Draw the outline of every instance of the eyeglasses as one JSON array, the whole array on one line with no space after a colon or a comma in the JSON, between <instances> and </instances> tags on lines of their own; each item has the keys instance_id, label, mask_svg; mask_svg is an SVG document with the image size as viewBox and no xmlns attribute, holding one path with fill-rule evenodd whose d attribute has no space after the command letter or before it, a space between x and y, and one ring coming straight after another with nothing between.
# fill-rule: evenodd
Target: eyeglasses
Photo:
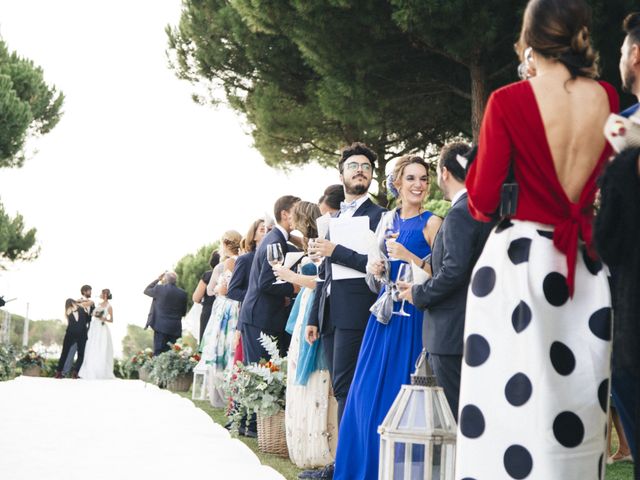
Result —
<instances>
[{"instance_id":1,"label":"eyeglasses","mask_svg":"<svg viewBox=\"0 0 640 480\"><path fill-rule=\"evenodd\" d=\"M348 170L352 171L356 171L360 168L365 172L370 172L372 169L372 165L369 163L350 162L345 164L345 169Z\"/></svg>"}]
</instances>

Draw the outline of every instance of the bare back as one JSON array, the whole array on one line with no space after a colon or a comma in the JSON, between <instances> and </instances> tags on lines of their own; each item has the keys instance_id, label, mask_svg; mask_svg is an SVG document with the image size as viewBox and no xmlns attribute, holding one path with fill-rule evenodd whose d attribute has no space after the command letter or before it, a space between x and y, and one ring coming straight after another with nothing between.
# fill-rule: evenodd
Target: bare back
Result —
<instances>
[{"instance_id":1,"label":"bare back","mask_svg":"<svg viewBox=\"0 0 640 480\"><path fill-rule=\"evenodd\" d=\"M610 111L607 94L603 87L593 80L580 78L566 82L555 75L532 77L530 83L537 101L551 155L559 182L570 201L577 202L587 181L596 166L605 146L603 128Z\"/></svg>"}]
</instances>

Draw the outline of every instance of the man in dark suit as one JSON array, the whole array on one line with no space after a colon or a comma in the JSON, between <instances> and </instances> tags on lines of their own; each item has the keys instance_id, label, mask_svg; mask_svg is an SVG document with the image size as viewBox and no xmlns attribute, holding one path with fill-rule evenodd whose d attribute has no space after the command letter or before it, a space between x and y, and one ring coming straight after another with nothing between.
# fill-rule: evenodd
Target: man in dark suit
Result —
<instances>
[{"instance_id":1,"label":"man in dark suit","mask_svg":"<svg viewBox=\"0 0 640 480\"><path fill-rule=\"evenodd\" d=\"M317 251L325 258L320 268L320 278L324 278L325 282L319 282L316 288L316 293L305 334L308 342L312 343L320 336L330 369L334 394L338 403L338 419L341 419L349 389L352 381L365 328L370 314L369 309L377 297L367 286L364 278L332 280L332 264L342 265L363 273L366 273L367 255L358 253L342 245L333 243L329 240L319 239ZM338 214L340 218L364 216L369 217L369 228L375 231L384 210L369 199L367 193L370 186L377 157L375 153L362 143L354 143L342 151L338 166L345 194L345 199Z\"/></svg>"},{"instance_id":2,"label":"man in dark suit","mask_svg":"<svg viewBox=\"0 0 640 480\"><path fill-rule=\"evenodd\" d=\"M154 331L154 356L170 349L168 343L175 343L177 339L181 337L182 329L181 320L187 310L187 293L176 285L177 275L173 272L165 272L147 286L144 290L144 294L153 298L152 305L147 324L144 328L151 327Z\"/></svg>"},{"instance_id":3,"label":"man in dark suit","mask_svg":"<svg viewBox=\"0 0 640 480\"><path fill-rule=\"evenodd\" d=\"M264 238L258 248L252 262L248 286L240 312L239 321L241 332L244 359L245 363L257 362L262 358L268 359L269 355L259 342L260 332L264 333L277 339L280 354L285 357L290 341L290 335L285 330L291 299L300 288L289 283L283 283L273 284L276 280L273 270L267 259L267 246L273 244L280 244L283 254L292 251L292 246L288 245L289 233L294 229L293 220L293 208L301 200L297 197L287 195L280 198L275 202L274 211L276 225Z\"/></svg>"},{"instance_id":4,"label":"man in dark suit","mask_svg":"<svg viewBox=\"0 0 640 480\"><path fill-rule=\"evenodd\" d=\"M56 369L55 378L63 378L62 371L72 345L77 345L77 359L72 368L71 374L74 379L78 379L78 372L82 366L88 333L88 326L91 320L91 312L93 308L93 302L89 301L81 304L71 299L67 299L65 303L65 313L67 317L68 323L63 342L63 346L60 358Z\"/></svg>"},{"instance_id":5,"label":"man in dark suit","mask_svg":"<svg viewBox=\"0 0 640 480\"><path fill-rule=\"evenodd\" d=\"M442 387L453 414L457 419L467 291L473 268L482 250L493 224L476 221L468 211L466 189L464 185L468 164L472 161L475 151L469 152L468 144L457 142L444 147L439 158L437 171L439 185L446 199L453 203L434 240L431 256L432 277L423 284L411 286L402 283L400 296L425 312L423 327L423 344L429 355L429 362L435 374L438 384Z\"/></svg>"},{"instance_id":6,"label":"man in dark suit","mask_svg":"<svg viewBox=\"0 0 640 480\"><path fill-rule=\"evenodd\" d=\"M83 308L90 316L95 308L95 304L91 299L92 291L92 287L86 284L81 287L81 297L77 302L81 308ZM72 370L74 359L78 350L76 342L70 348L62 371L62 375L65 376L69 375ZM90 323L90 318L87 324L87 331Z\"/></svg>"}]
</instances>

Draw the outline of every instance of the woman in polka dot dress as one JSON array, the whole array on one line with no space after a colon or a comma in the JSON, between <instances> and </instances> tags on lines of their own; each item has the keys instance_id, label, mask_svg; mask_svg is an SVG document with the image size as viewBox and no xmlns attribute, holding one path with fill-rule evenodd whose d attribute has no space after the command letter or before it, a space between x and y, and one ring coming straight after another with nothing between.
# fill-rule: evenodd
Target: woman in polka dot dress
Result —
<instances>
[{"instance_id":1,"label":"woman in polka dot dress","mask_svg":"<svg viewBox=\"0 0 640 480\"><path fill-rule=\"evenodd\" d=\"M519 191L517 209L511 219L503 220L492 232L473 272L467 304L464 357L461 386L456 478L465 480L528 479L586 480L603 478L606 419L609 392L611 324L610 296L605 271L592 255L591 226L597 178L610 152L602 131L609 112L618 110L618 98L612 86L592 79L596 77L595 55L589 44L590 11L584 0L531 0L526 8L518 50L527 57L531 79L506 86L490 95L480 132L478 156L467 177L469 207L475 218L487 220L498 210L502 185L512 164Z\"/></svg>"}]
</instances>

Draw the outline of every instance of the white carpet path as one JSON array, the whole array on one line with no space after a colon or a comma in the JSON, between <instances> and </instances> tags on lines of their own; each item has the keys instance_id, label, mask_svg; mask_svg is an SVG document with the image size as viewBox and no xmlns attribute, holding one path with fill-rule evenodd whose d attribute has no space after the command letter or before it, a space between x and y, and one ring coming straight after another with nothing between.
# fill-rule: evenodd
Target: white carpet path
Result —
<instances>
[{"instance_id":1,"label":"white carpet path","mask_svg":"<svg viewBox=\"0 0 640 480\"><path fill-rule=\"evenodd\" d=\"M230 437L229 433L189 400L141 381L110 380L98 381L20 377L14 380L0 383L0 479L5 480L141 480L145 479L162 480L198 479L217 480L283 480L283 476L270 467L261 465L256 455L244 443Z\"/></svg>"}]
</instances>

